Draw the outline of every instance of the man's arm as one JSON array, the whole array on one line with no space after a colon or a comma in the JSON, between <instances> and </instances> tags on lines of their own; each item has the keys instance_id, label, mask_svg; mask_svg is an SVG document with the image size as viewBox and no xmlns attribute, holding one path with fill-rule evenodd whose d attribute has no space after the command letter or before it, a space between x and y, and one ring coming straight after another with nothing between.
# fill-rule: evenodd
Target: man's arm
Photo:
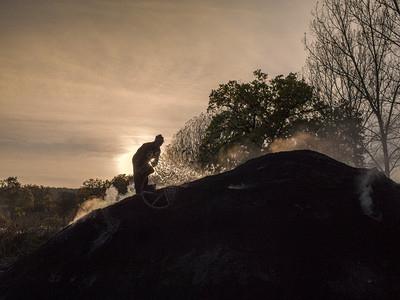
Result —
<instances>
[{"instance_id":1,"label":"man's arm","mask_svg":"<svg viewBox=\"0 0 400 300\"><path fill-rule=\"evenodd\" d=\"M154 168L158 163L160 154L160 153L159 149L158 151L154 152L153 157L153 159L151 163Z\"/></svg>"}]
</instances>

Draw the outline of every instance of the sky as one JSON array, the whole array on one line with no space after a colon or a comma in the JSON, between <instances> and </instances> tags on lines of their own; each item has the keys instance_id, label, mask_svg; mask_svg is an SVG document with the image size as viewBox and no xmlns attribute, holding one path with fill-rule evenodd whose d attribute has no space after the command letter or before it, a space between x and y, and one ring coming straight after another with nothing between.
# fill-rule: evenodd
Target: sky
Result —
<instances>
[{"instance_id":1,"label":"sky","mask_svg":"<svg viewBox=\"0 0 400 300\"><path fill-rule=\"evenodd\" d=\"M143 0L0 0L0 180L15 176L23 184L33 184L58 187L79 187L89 178L110 179L119 174L132 174L131 157L142 143L154 140L155 134L164 134L166 146L188 120L206 111L210 92L230 80L249 81L253 79L253 71L260 69L271 77L300 71L305 63L306 54L302 40L307 31L316 0Z\"/></svg>"}]
</instances>

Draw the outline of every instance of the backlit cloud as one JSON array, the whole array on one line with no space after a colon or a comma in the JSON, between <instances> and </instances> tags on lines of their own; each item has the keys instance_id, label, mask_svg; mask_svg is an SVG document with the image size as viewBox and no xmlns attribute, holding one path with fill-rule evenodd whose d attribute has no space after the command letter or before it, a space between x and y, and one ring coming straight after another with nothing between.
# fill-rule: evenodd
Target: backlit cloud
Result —
<instances>
[{"instance_id":1,"label":"backlit cloud","mask_svg":"<svg viewBox=\"0 0 400 300\"><path fill-rule=\"evenodd\" d=\"M0 1L0 136L0 179L15 175L24 183L78 187L85 179L96 178L110 179L121 171L121 156L128 166L124 170L131 170L128 159L141 144L162 132L167 142L188 120L206 109L210 92L220 84L232 79L247 81L252 78L252 72L259 68L272 76L300 70L306 57L300 40L308 27L313 0L251 1L195 1L171 0L167 1L47 0Z\"/></svg>"}]
</instances>

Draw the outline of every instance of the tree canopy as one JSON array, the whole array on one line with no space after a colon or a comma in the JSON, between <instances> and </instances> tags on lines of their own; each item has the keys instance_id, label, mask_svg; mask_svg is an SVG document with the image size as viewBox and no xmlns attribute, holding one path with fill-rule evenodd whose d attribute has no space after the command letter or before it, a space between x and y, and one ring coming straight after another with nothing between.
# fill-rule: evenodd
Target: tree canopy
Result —
<instances>
[{"instance_id":1,"label":"tree canopy","mask_svg":"<svg viewBox=\"0 0 400 300\"><path fill-rule=\"evenodd\" d=\"M248 83L243 83L233 80L225 84L221 84L218 89L211 91L208 110L215 113L207 130L199 150L199 159L203 165L212 164L229 164L230 162L245 159L252 153L260 151L267 148L269 144L277 138L287 138L299 130L315 132L320 121L320 103L314 95L312 87L303 80L298 80L296 74L291 73L287 76L280 75L269 81L267 75L259 70L254 71L255 79Z\"/></svg>"}]
</instances>

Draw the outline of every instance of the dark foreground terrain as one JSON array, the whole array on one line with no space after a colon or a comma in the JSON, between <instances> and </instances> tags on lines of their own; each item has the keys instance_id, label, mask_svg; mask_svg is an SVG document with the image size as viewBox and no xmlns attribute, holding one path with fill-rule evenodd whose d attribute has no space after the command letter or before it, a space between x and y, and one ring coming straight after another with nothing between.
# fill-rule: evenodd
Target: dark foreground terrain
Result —
<instances>
[{"instance_id":1,"label":"dark foreground terrain","mask_svg":"<svg viewBox=\"0 0 400 300\"><path fill-rule=\"evenodd\" d=\"M250 161L229 172L182 185L173 204L167 208L158 210L148 207L139 196L130 197L102 210L98 210L65 229L33 254L17 262L0 279L0 299L400 299L400 186L373 170L355 169L313 151L295 151L267 155Z\"/></svg>"}]
</instances>

